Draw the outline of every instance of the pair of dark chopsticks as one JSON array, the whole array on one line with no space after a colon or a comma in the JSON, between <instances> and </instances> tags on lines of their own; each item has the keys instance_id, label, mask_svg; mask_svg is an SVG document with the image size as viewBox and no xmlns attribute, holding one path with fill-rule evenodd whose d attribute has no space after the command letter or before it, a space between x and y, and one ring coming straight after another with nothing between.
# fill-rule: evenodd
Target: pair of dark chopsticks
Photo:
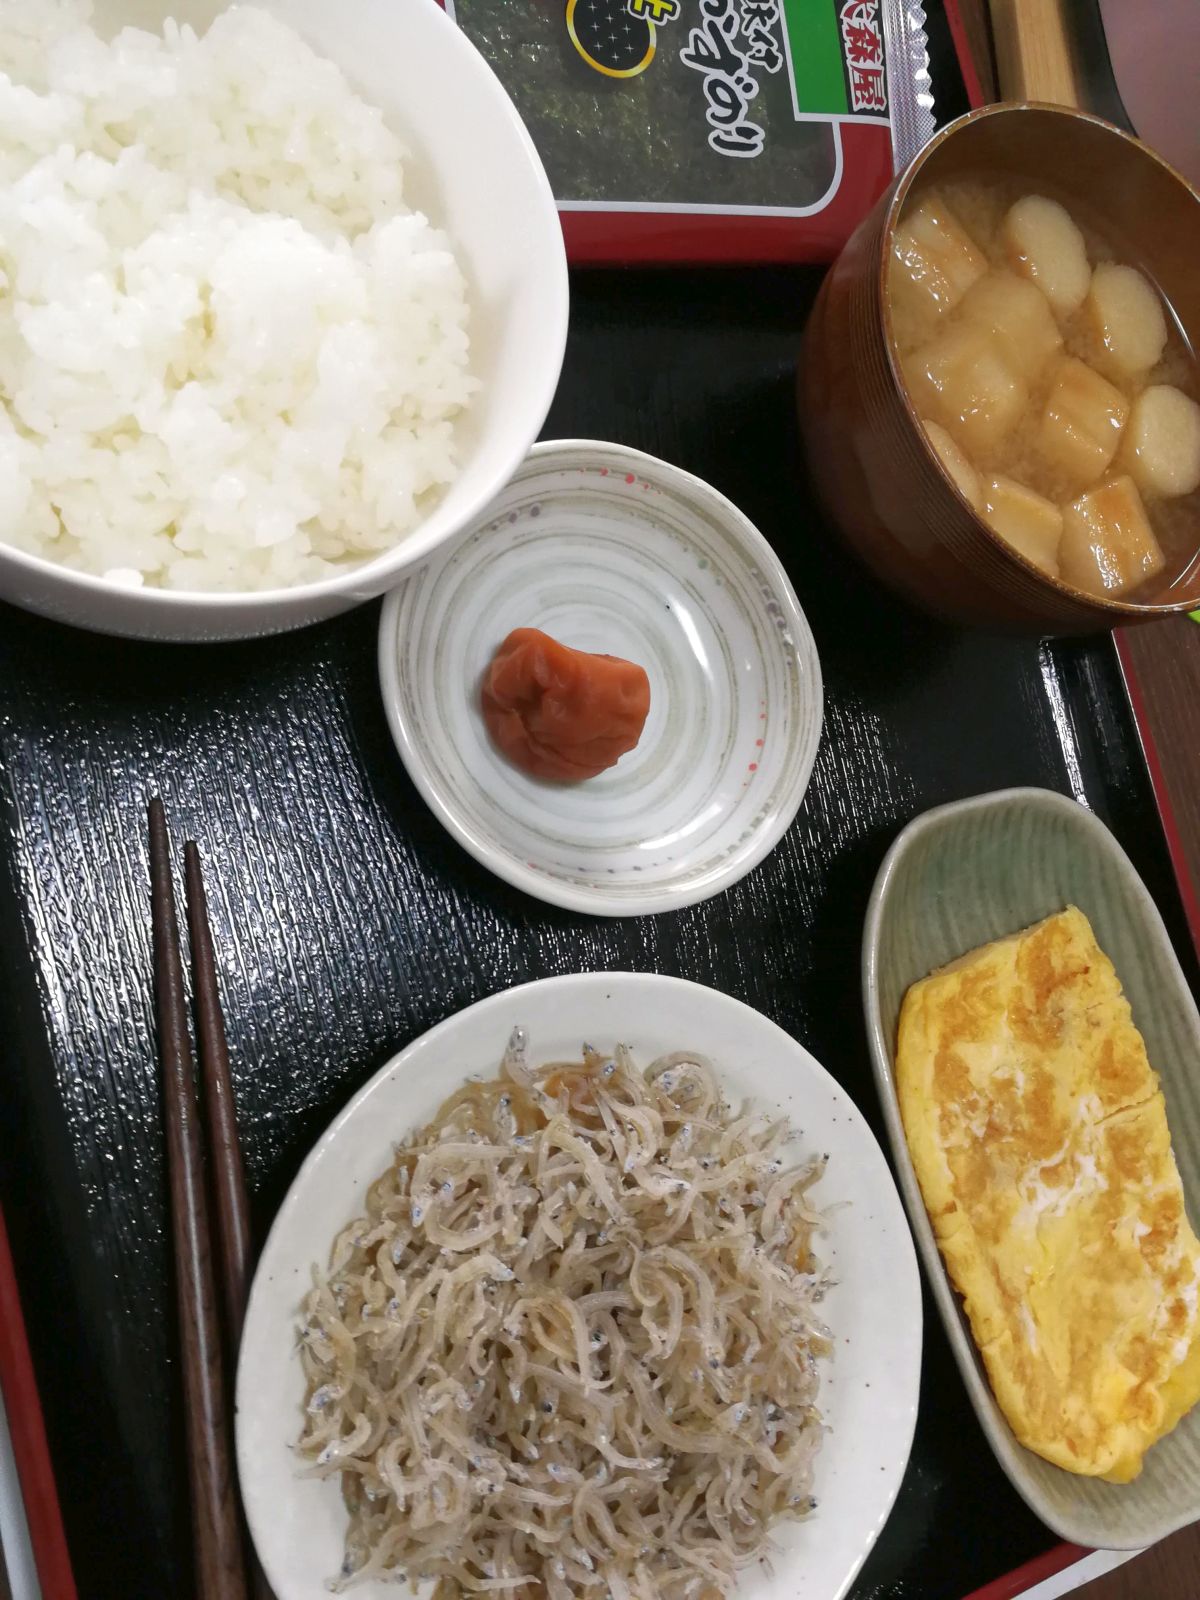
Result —
<instances>
[{"instance_id":1,"label":"pair of dark chopsticks","mask_svg":"<svg viewBox=\"0 0 1200 1600\"><path fill-rule=\"evenodd\" d=\"M205 1161L165 810L157 797L149 807L153 939L159 1045L167 1139L175 1269L182 1355L197 1590L199 1600L243 1600L268 1593L245 1539L237 1496L232 1447L232 1382L250 1275L250 1236L247 1201L213 947L198 848L191 840L184 847L186 906L192 962L195 1015L224 1311L224 1330L218 1313Z\"/></svg>"}]
</instances>

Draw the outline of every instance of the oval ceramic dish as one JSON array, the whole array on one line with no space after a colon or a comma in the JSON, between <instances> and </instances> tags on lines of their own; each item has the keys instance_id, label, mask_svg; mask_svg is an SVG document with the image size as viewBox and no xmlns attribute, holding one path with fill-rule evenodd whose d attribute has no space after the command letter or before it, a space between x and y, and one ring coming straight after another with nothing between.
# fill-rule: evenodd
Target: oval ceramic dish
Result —
<instances>
[{"instance_id":1,"label":"oval ceramic dish","mask_svg":"<svg viewBox=\"0 0 1200 1600\"><path fill-rule=\"evenodd\" d=\"M342 1561L346 1516L338 1481L301 1476L303 1465L292 1450L303 1415L305 1380L296 1349L297 1324L314 1261L324 1264L336 1234L364 1205L368 1184L391 1162L394 1141L427 1121L471 1072L494 1073L514 1024L528 1029L532 1062L577 1057L583 1037L605 1048L625 1040L642 1066L669 1050L704 1048L734 1102L745 1098L766 1115L786 1117L797 1131L788 1148L797 1160L814 1151L829 1152L829 1165L813 1195L828 1219L816 1246L835 1278L821 1306L834 1341L834 1356L823 1366L819 1405L828 1430L815 1463L816 1513L802 1522L781 1522L771 1537L771 1560L755 1562L737 1577L736 1600L840 1600L882 1528L903 1478L917 1412L922 1326L919 1272L905 1218L883 1154L864 1119L838 1083L792 1038L758 1012L715 990L667 976L616 972L561 976L495 994L436 1026L381 1069L336 1118L305 1161L279 1211L258 1264L247 1312L238 1370L236 1431L240 1482L250 1528L277 1600L322 1600ZM375 1579L352 1589L361 1600L384 1600L405 1590Z\"/></svg>"},{"instance_id":2,"label":"oval ceramic dish","mask_svg":"<svg viewBox=\"0 0 1200 1600\"><path fill-rule=\"evenodd\" d=\"M1080 1544L1124 1549L1145 1546L1200 1517L1200 1407L1148 1452L1142 1474L1130 1484L1116 1485L1066 1472L1020 1446L998 1408L957 1297L945 1272L908 1150L893 1079L894 1045L901 1002L910 984L962 954L1075 904L1086 914L1118 974L1162 1084L1175 1154L1193 1226L1200 1221L1200 1016L1157 909L1130 862L1107 828L1082 806L1055 793L1014 788L929 811L910 824L893 843L876 880L866 922L863 958L864 1003L874 1068L901 1187L938 1307L976 1412L1005 1473L1036 1514L1063 1538Z\"/></svg>"},{"instance_id":3,"label":"oval ceramic dish","mask_svg":"<svg viewBox=\"0 0 1200 1600\"><path fill-rule=\"evenodd\" d=\"M410 775L438 818L471 854L501 877L543 900L595 914L630 915L672 910L713 895L746 874L777 843L800 807L819 744L823 689L815 645L787 575L762 534L719 492L681 469L620 445L565 440L538 445L483 519L388 598L381 619L379 662L384 702L394 739ZM613 768L584 784L556 784L531 779L502 758L487 736L480 708L480 681L495 650L512 628L536 626L576 649L621 655L646 667L652 703L640 744Z\"/></svg>"}]
</instances>

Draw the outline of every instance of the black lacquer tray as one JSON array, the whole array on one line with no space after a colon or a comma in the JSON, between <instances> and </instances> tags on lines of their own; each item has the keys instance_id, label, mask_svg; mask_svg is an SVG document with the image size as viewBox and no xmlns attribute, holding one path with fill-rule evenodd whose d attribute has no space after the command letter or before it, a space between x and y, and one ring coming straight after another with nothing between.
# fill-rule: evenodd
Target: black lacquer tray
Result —
<instances>
[{"instance_id":1,"label":"black lacquer tray","mask_svg":"<svg viewBox=\"0 0 1200 1600\"><path fill-rule=\"evenodd\" d=\"M747 510L785 558L821 651L828 703L820 756L803 810L781 847L739 887L701 907L635 922L600 921L548 909L492 879L445 836L405 777L386 731L375 674L376 606L296 636L217 648L153 647L81 635L9 610L0 611L0 961L2 1188L76 1575L84 1597L186 1595L190 1578L160 1118L151 1030L144 800L161 788L177 826L199 838L221 883L213 905L250 1183L263 1229L310 1142L347 1097L389 1055L435 1021L499 987L551 973L595 967L662 970L718 986L757 1006L795 1034L841 1079L878 1128L858 995L861 924L873 875L895 830L926 806L995 787L1034 783L1076 794L1114 829L1158 900L1193 979L1196 968L1112 640L1051 644L956 632L925 620L872 587L820 523L806 487L792 420L793 359L815 272L596 275L577 279L568 369L546 434L609 437L661 454L705 476ZM975 1422L935 1317L929 1318L921 1420L902 1498L855 1594L954 1600L1053 1542L1006 1485Z\"/></svg>"},{"instance_id":2,"label":"black lacquer tray","mask_svg":"<svg viewBox=\"0 0 1200 1600\"><path fill-rule=\"evenodd\" d=\"M501 986L587 968L659 970L717 986L754 1005L792 1032L842 1081L879 1131L862 1020L859 979L861 926L874 873L897 828L927 806L998 787L1034 783L1073 794L1112 827L1157 899L1193 984L1198 971L1112 639L1049 644L954 631L921 618L875 588L838 546L814 509L799 456L792 397L795 350L819 272L744 270L576 275L568 365L545 435L611 438L661 455L707 478L748 512L784 558L817 638L826 681L826 725L813 781L798 819L777 851L735 890L685 912L637 921L600 921L549 909L494 880L447 839L405 776L389 740L375 677L376 605L292 637L216 648L155 647L91 637L0 607L0 1183L76 1578L83 1600L159 1600L192 1592L161 1122L153 1052L144 802L161 790L179 838L194 833L212 864L214 920L255 1221L262 1231L311 1142L348 1096L389 1056L433 1023ZM894 1514L852 1593L860 1600L959 1600L1054 1545L1004 1480L976 1423L936 1317L929 1315L920 1418L910 1467Z\"/></svg>"}]
</instances>

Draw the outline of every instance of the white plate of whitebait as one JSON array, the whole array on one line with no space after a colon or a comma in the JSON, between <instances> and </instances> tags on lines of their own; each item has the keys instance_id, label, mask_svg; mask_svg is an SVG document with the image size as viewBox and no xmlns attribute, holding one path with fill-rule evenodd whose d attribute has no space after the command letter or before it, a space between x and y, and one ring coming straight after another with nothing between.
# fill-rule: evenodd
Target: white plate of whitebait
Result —
<instances>
[{"instance_id":1,"label":"white plate of whitebait","mask_svg":"<svg viewBox=\"0 0 1200 1600\"><path fill-rule=\"evenodd\" d=\"M652 974L596 973L554 978L498 993L440 1024L400 1053L354 1096L305 1161L274 1222L250 1295L237 1380L237 1455L253 1540L277 1600L316 1600L332 1591L391 1596L399 1579L440 1600L479 1595L617 1600L840 1600L889 1516L908 1457L918 1405L922 1324L918 1269L907 1223L880 1146L843 1088L797 1042L761 1014L712 989Z\"/></svg>"}]
</instances>

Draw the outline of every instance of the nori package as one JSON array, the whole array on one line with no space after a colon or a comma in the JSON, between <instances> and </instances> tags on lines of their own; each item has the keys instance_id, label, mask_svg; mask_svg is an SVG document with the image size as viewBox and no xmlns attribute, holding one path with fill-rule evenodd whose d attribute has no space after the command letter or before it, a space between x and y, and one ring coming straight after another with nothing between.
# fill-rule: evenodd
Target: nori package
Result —
<instances>
[{"instance_id":1,"label":"nori package","mask_svg":"<svg viewBox=\"0 0 1200 1600\"><path fill-rule=\"evenodd\" d=\"M577 263L647 260L825 260L832 257L893 176L934 131L923 5L911 0L442 0L506 86L538 147L559 204L569 255Z\"/></svg>"}]
</instances>

